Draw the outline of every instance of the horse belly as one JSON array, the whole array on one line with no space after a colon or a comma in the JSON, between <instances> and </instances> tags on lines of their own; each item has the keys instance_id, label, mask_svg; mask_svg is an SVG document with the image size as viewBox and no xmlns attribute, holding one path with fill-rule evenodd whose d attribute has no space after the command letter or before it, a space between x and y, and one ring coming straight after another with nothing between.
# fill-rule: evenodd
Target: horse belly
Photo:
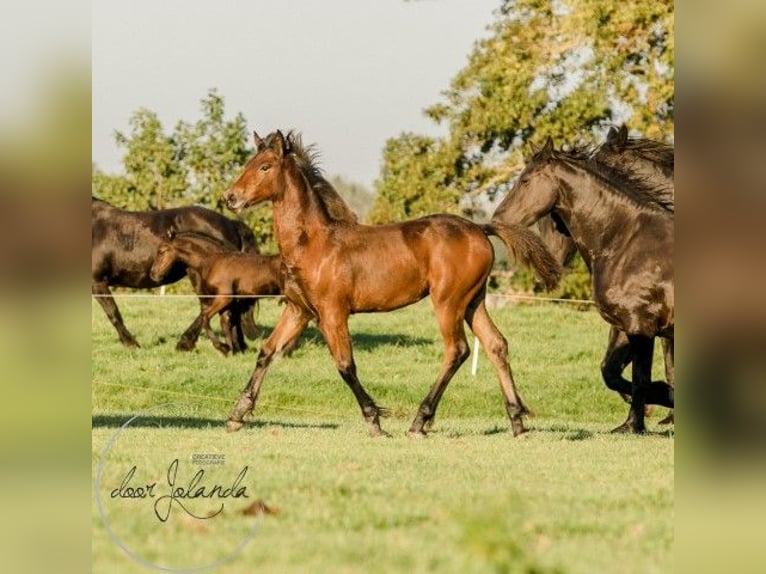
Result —
<instances>
[{"instance_id":1,"label":"horse belly","mask_svg":"<svg viewBox=\"0 0 766 574\"><path fill-rule=\"evenodd\" d=\"M418 266L379 265L366 267L362 272L354 273L353 292L351 303L351 313L366 312L387 311L403 307L420 300L428 294L428 284L426 280Z\"/></svg>"}]
</instances>

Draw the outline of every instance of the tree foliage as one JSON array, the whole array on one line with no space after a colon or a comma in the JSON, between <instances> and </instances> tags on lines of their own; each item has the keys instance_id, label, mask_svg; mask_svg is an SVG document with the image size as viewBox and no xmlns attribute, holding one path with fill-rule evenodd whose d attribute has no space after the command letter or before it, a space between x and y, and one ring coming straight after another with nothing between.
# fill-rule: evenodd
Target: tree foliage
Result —
<instances>
[{"instance_id":1,"label":"tree foliage","mask_svg":"<svg viewBox=\"0 0 766 574\"><path fill-rule=\"evenodd\" d=\"M522 167L524 149L551 136L557 143L585 143L597 141L609 125L623 122L636 131L658 140L673 137L674 14L672 0L649 2L638 0L505 0L498 9L488 37L476 42L465 67L454 77L442 100L424 111L436 123L448 127L448 135L436 139L407 132L387 141L372 215L375 222L405 219L436 211L456 211L475 216L485 213L488 200L503 192Z\"/></svg>"},{"instance_id":2,"label":"tree foliage","mask_svg":"<svg viewBox=\"0 0 766 574\"><path fill-rule=\"evenodd\" d=\"M139 109L130 117L130 133L115 132L115 142L124 150L122 174L107 174L96 169L91 177L94 194L123 208L141 210L198 204L225 213L222 193L236 178L253 152L246 129L246 120L241 113L227 120L224 99L213 89L201 101L202 117L194 123L182 121L177 123L171 134L166 133L156 113L145 108ZM262 207L248 212L242 216L254 230L260 243L274 246L269 209Z\"/></svg>"}]
</instances>

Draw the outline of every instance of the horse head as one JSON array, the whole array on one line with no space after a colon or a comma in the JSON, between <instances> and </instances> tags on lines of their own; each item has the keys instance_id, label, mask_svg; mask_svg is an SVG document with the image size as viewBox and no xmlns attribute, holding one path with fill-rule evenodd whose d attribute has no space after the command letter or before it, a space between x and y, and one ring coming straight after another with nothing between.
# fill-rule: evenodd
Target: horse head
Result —
<instances>
[{"instance_id":1,"label":"horse head","mask_svg":"<svg viewBox=\"0 0 766 574\"><path fill-rule=\"evenodd\" d=\"M166 275L172 266L175 260L175 251L172 243L177 233L174 226L170 225L165 232L165 238L158 247L154 261L148 274L152 280L158 282Z\"/></svg>"},{"instance_id":2,"label":"horse head","mask_svg":"<svg viewBox=\"0 0 766 574\"><path fill-rule=\"evenodd\" d=\"M234 211L239 211L247 207L272 199L282 188L284 181L282 169L285 158L290 152L288 143L281 131L277 130L263 139L254 131L255 154L247 163L243 171L234 183L224 194L224 198L228 207Z\"/></svg>"},{"instance_id":3,"label":"horse head","mask_svg":"<svg viewBox=\"0 0 766 574\"><path fill-rule=\"evenodd\" d=\"M552 211L558 199L558 188L553 172L555 168L556 153L552 139L549 135L544 144L533 156L516 180L513 187L494 212L492 219L501 223L531 225Z\"/></svg>"}]
</instances>

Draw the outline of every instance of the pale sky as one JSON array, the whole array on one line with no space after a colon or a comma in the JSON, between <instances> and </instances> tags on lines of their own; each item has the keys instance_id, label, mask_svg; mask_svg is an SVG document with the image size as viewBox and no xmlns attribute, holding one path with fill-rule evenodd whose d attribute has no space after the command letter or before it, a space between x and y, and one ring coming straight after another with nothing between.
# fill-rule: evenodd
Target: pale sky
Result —
<instances>
[{"instance_id":1,"label":"pale sky","mask_svg":"<svg viewBox=\"0 0 766 574\"><path fill-rule=\"evenodd\" d=\"M199 102L213 86L224 97L228 117L242 111L251 129L262 135L277 129L302 131L305 143L316 143L321 154L321 164L329 175L339 174L370 187L379 173L382 148L386 139L405 131L436 135L442 132L421 113L424 108L441 100L441 93L465 63L475 40L488 34L486 28L501 0L427 0L408 2L401 0L139 0L98 0L92 4L92 155L99 168L108 172L120 171L120 152L114 143L113 130L127 131L130 114L141 106L157 112L168 133L178 120L196 121L201 115Z\"/></svg>"}]
</instances>

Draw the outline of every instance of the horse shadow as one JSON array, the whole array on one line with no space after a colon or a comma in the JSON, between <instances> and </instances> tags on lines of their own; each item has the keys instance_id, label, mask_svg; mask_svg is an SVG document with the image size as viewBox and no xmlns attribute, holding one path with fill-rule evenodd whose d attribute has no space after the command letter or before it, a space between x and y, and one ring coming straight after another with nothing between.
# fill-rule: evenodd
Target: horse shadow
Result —
<instances>
[{"instance_id":1,"label":"horse shadow","mask_svg":"<svg viewBox=\"0 0 766 574\"><path fill-rule=\"evenodd\" d=\"M130 423L129 427L140 428L169 428L192 429L223 429L223 419L217 419L201 417L167 416L157 415L140 416ZM288 429L304 429L327 430L337 429L340 425L332 423L312 423L292 422L257 419L259 420L248 421L247 425L252 427L261 428L276 427ZM118 428L123 426L135 415L125 414L112 414L106 415L92 415L92 428Z\"/></svg>"},{"instance_id":2,"label":"horse shadow","mask_svg":"<svg viewBox=\"0 0 766 574\"><path fill-rule=\"evenodd\" d=\"M592 439L596 437L611 436L616 436L611 430L592 430L563 425L552 424L550 425L531 426L527 429L530 435L554 435L559 437L563 440L575 442ZM490 436L500 434L510 434L510 429L506 426L496 425L491 428L485 429L479 433L484 436ZM671 438L674 436L674 430L664 430L652 431L648 430L641 436L646 437Z\"/></svg>"},{"instance_id":3,"label":"horse shadow","mask_svg":"<svg viewBox=\"0 0 766 574\"><path fill-rule=\"evenodd\" d=\"M379 333L357 332L351 334L353 349L363 351L372 351L380 347L386 346L407 348L428 346L437 343L434 339L423 337L392 333ZM311 325L301 334L298 344L299 347L307 344L314 345L325 345L324 337L315 326ZM249 350L256 353L262 344L272 332L274 328L262 328L262 332L258 340L252 342Z\"/></svg>"}]
</instances>

